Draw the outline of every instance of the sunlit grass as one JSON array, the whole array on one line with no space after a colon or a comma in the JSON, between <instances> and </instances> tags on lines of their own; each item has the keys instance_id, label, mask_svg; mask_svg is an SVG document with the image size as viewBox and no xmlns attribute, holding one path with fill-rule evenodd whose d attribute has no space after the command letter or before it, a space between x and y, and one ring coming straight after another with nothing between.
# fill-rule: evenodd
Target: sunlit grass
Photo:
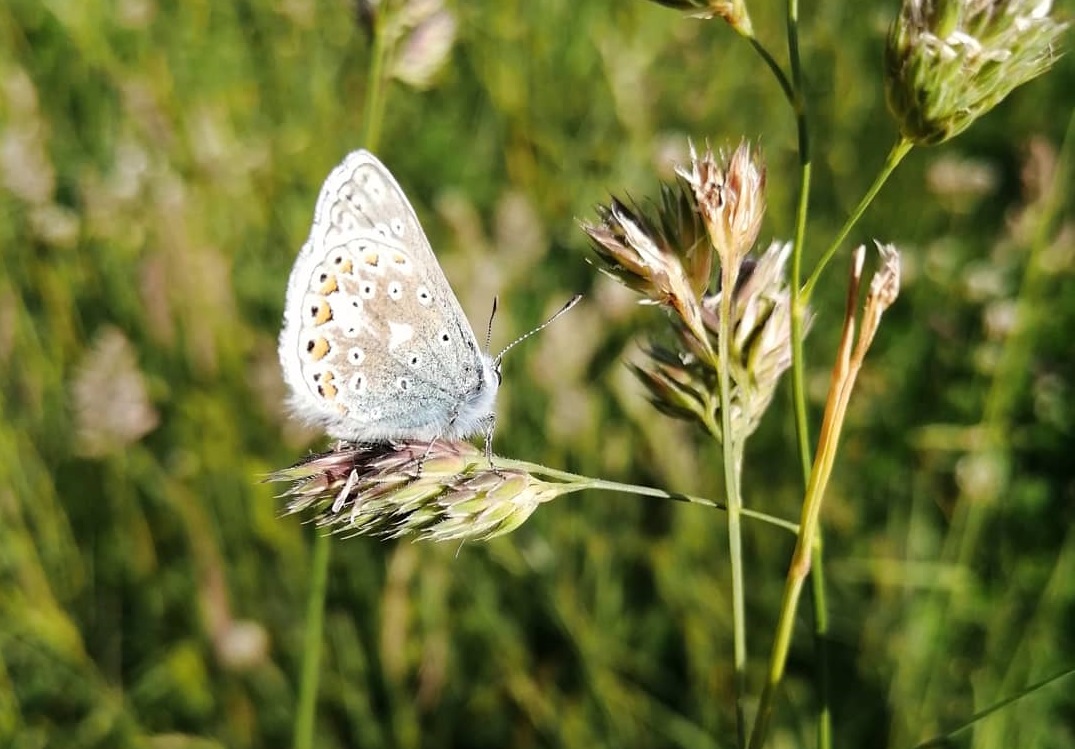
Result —
<instances>
[{"instance_id":1,"label":"sunlit grass","mask_svg":"<svg viewBox=\"0 0 1075 749\"><path fill-rule=\"evenodd\" d=\"M359 139L370 48L349 4L300 2L263 5L17 2L0 9L0 745L18 747L255 747L288 745L296 707L313 528L285 518L263 476L326 444L286 419L275 347L288 270L307 229L320 180ZM1020 92L954 144L910 156L852 239L882 236L905 248L905 287L861 375L824 514L832 622L833 706L839 746L910 745L1075 662L1068 624L1075 594L1072 546L1073 316L1069 123L1075 65L1068 56L1054 73ZM759 241L792 234L796 135L779 88L740 38L644 2L459 3L456 47L428 92L396 85L386 104L380 154L406 188L476 328L500 294L495 338L510 341L582 289L588 301L505 363L497 450L573 471L719 498L720 464L695 430L655 414L625 368L662 321L594 273L578 223L613 193L644 197L687 142L759 140L769 163L769 211ZM700 507L585 492L550 503L508 538L460 547L352 539L333 547L317 725L317 746L727 746L733 744L731 608L725 516ZM803 32L816 142L810 257L813 261L875 175L896 132L884 112L880 52L893 6L804 8ZM787 396L779 393L746 454L744 506L795 519L802 494ZM1071 745L1071 691L1061 684L983 721L976 729L975 746ZM786 532L751 522L743 527L747 614L767 635L775 618L792 544ZM841 255L815 290L805 379L813 411L820 407L843 306L845 255ZM810 745L817 699L804 627L776 714L772 745ZM747 661L751 694L761 686L768 640L758 634ZM757 34L779 40L782 19L752 7ZM942 156L956 159L954 178L933 173Z\"/></svg>"}]
</instances>

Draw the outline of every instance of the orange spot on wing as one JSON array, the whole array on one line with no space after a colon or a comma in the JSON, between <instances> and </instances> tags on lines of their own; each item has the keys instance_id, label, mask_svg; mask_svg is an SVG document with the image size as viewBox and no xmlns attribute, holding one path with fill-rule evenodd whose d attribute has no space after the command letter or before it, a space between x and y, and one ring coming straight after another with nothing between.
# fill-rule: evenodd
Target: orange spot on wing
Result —
<instances>
[{"instance_id":1,"label":"orange spot on wing","mask_svg":"<svg viewBox=\"0 0 1075 749\"><path fill-rule=\"evenodd\" d=\"M332 319L332 311L328 301L322 298L312 303L309 309L311 319L314 325L317 326L324 324Z\"/></svg>"},{"instance_id":2,"label":"orange spot on wing","mask_svg":"<svg viewBox=\"0 0 1075 749\"><path fill-rule=\"evenodd\" d=\"M318 393L327 400L334 401L339 391L333 383L334 375L332 372L325 372L317 389Z\"/></svg>"},{"instance_id":3,"label":"orange spot on wing","mask_svg":"<svg viewBox=\"0 0 1075 749\"><path fill-rule=\"evenodd\" d=\"M308 346L308 350L313 360L318 361L324 358L330 351L331 347L327 339L323 337L321 337L311 342L312 346Z\"/></svg>"},{"instance_id":4,"label":"orange spot on wing","mask_svg":"<svg viewBox=\"0 0 1075 749\"><path fill-rule=\"evenodd\" d=\"M326 274L326 276L322 282L317 292L322 295L327 295L336 292L338 289L338 284L336 276L331 274Z\"/></svg>"}]
</instances>

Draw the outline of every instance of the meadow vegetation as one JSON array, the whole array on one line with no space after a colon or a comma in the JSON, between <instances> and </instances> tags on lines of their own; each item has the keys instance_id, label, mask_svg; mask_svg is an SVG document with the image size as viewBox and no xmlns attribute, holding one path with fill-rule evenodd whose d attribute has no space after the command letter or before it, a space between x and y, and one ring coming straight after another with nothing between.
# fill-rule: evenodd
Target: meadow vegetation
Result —
<instances>
[{"instance_id":1,"label":"meadow vegetation","mask_svg":"<svg viewBox=\"0 0 1075 749\"><path fill-rule=\"evenodd\" d=\"M11 0L0 14L0 747L205 749L290 746L296 729L317 528L286 509L268 475L329 444L287 416L276 347L287 279L324 176L349 151L368 144L373 51L370 17L345 0L280 0L274 3ZM801 381L815 441L841 333L853 247L879 240L900 248L902 285L871 346L851 397L822 514L826 601L799 605L785 674L773 700L767 747L816 746L821 721L840 746L915 746L1011 696L1022 698L952 737L952 746L1075 747L1075 680L1032 686L1075 667L1075 229L1073 225L1075 62L1068 55L946 144L910 150L813 287ZM645 209L690 161L687 142L732 150L745 138L759 149L768 174L758 248L794 239L802 164L795 115L763 59L722 20L698 21L646 0L450 1L423 37L407 37L381 73L391 76L374 108L377 152L405 188L475 329L482 331L495 295L494 351L540 322L578 291L584 302L504 360L496 453L577 474L725 502L725 459L706 428L659 413L628 365L643 366L652 344L673 345L666 314L605 275L582 224L599 225L612 195ZM727 513L704 505L602 490L557 495L507 536L466 543L331 537L313 732L316 747L735 747L737 700L751 721L762 693L796 536L750 516L741 517L741 601L734 601ZM805 278L875 179L900 132L885 103L884 50L898 1L804 3L797 28L813 184L802 252ZM743 452L742 506L798 524L805 491L789 371ZM750 2L754 33L786 70L784 5ZM746 621L745 667L736 672L733 609Z\"/></svg>"}]
</instances>

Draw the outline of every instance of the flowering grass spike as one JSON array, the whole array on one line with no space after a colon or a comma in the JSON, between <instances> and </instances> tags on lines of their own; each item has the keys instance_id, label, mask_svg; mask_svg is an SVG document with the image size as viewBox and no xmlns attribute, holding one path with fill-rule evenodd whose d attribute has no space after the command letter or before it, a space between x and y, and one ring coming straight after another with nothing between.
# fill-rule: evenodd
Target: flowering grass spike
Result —
<instances>
[{"instance_id":1,"label":"flowering grass spike","mask_svg":"<svg viewBox=\"0 0 1075 749\"><path fill-rule=\"evenodd\" d=\"M643 295L643 302L663 306L671 312L674 345L657 344L647 348L647 361L632 367L648 391L654 406L667 415L699 422L714 435L722 439L720 352L722 283L713 292L714 276L735 279L727 285L732 289L728 371L730 427L738 439L745 439L757 426L791 360L790 290L784 278L791 245L777 242L757 257L751 255L765 211L765 170L756 150L745 141L731 153L691 150L691 166L677 170L677 183L663 186L660 205L648 211L628 208L616 199L597 209L603 221L596 225L583 224L606 273Z\"/></svg>"},{"instance_id":2,"label":"flowering grass spike","mask_svg":"<svg viewBox=\"0 0 1075 749\"><path fill-rule=\"evenodd\" d=\"M344 443L338 449L308 458L292 467L272 474L266 480L293 484L283 495L288 500L287 513L312 513L317 524L336 533L394 538L412 536L419 540L451 541L486 540L512 531L522 524L542 503L580 488L571 484L546 481L506 460L499 460L496 468L491 467L484 452L465 442L440 441L360 445Z\"/></svg>"},{"instance_id":3,"label":"flowering grass spike","mask_svg":"<svg viewBox=\"0 0 1075 749\"><path fill-rule=\"evenodd\" d=\"M885 79L887 104L897 120L903 137L918 145L940 144L963 131L1018 87L1046 71L1057 60L1056 42L1068 24L1050 17L1051 0L904 0L899 16L890 29L885 55Z\"/></svg>"}]
</instances>

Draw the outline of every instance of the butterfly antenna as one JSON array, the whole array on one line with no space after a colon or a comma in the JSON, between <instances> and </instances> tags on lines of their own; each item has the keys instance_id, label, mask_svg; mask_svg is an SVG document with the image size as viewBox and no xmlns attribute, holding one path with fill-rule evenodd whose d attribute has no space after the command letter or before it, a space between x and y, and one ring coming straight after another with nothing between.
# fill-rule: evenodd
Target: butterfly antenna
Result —
<instances>
[{"instance_id":1,"label":"butterfly antenna","mask_svg":"<svg viewBox=\"0 0 1075 749\"><path fill-rule=\"evenodd\" d=\"M491 343L491 338L493 323L498 307L498 296L494 296L492 307L488 323L485 350L488 353Z\"/></svg>"},{"instance_id":2,"label":"butterfly antenna","mask_svg":"<svg viewBox=\"0 0 1075 749\"><path fill-rule=\"evenodd\" d=\"M517 345L544 329L562 315L569 311L572 308L582 299L582 294L576 294L558 311L542 324L513 341L498 354L494 361L496 366L499 366L505 354Z\"/></svg>"}]
</instances>

